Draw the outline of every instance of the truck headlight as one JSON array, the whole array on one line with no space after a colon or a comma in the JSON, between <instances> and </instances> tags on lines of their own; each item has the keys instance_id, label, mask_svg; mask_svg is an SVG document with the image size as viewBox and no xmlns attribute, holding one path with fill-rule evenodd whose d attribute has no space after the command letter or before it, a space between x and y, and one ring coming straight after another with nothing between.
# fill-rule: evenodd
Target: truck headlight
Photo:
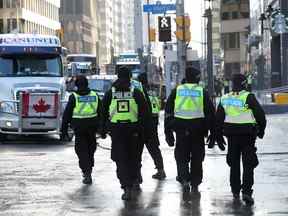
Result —
<instances>
[{"instance_id":1,"label":"truck headlight","mask_svg":"<svg viewBox=\"0 0 288 216\"><path fill-rule=\"evenodd\" d=\"M13 103L5 102L0 102L0 112L11 113L15 113L15 108Z\"/></svg>"}]
</instances>

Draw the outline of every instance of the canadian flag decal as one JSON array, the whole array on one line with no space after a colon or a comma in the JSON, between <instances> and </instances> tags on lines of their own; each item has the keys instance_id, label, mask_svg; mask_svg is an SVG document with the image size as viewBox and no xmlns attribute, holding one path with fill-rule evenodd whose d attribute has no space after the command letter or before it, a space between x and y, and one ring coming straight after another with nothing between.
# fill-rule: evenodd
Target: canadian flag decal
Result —
<instances>
[{"instance_id":1,"label":"canadian flag decal","mask_svg":"<svg viewBox=\"0 0 288 216\"><path fill-rule=\"evenodd\" d=\"M51 105L45 103L47 102L42 98L38 101L38 103L33 105L33 109L38 113L46 113L51 107Z\"/></svg>"}]
</instances>

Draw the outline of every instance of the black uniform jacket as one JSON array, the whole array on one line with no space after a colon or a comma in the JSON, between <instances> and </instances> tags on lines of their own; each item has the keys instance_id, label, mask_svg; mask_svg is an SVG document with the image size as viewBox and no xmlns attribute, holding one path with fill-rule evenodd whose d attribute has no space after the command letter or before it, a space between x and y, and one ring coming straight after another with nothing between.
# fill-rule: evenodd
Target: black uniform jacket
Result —
<instances>
[{"instance_id":1,"label":"black uniform jacket","mask_svg":"<svg viewBox=\"0 0 288 216\"><path fill-rule=\"evenodd\" d=\"M151 112L148 103L143 94L141 91L135 88L133 96L137 105L138 105L138 123L136 124L130 123L126 123L127 125L132 126L134 125L143 131L144 129L144 135L147 139L150 136L151 132L151 127L148 125L151 125ZM113 123L110 123L109 116L109 109L112 99L112 89L110 89L105 95L103 99L103 111L104 119L106 127L106 131L109 131L110 126L111 127L117 127L117 124ZM113 83L112 87L115 87L116 91L120 91L125 92L130 91L130 80L118 79Z\"/></svg>"},{"instance_id":2,"label":"black uniform jacket","mask_svg":"<svg viewBox=\"0 0 288 216\"><path fill-rule=\"evenodd\" d=\"M258 102L253 93L249 94L247 98L246 103L248 106L248 108L252 110L255 119L257 123L257 125L253 124L238 124L224 123L225 119L225 111L220 102L217 109L216 118L216 133L221 136L223 135L227 136L236 135L256 135L257 133L264 134L264 133L266 126L266 119L265 114L261 106Z\"/></svg>"},{"instance_id":3,"label":"black uniform jacket","mask_svg":"<svg viewBox=\"0 0 288 216\"><path fill-rule=\"evenodd\" d=\"M208 92L204 89L204 113L205 117L201 119L196 119L188 120L176 118L174 116L174 111L176 95L176 89L177 88L173 89L166 103L165 110L165 123L164 121L165 130L175 130L173 131L182 130L191 130L191 132L197 134L197 133L202 136L206 136L208 132L209 129L212 134L214 132L215 124L215 108L209 96Z\"/></svg>"},{"instance_id":4,"label":"black uniform jacket","mask_svg":"<svg viewBox=\"0 0 288 216\"><path fill-rule=\"evenodd\" d=\"M67 131L69 123L75 131L76 132L89 129L95 129L95 130L102 127L103 116L103 112L102 103L99 97L98 96L98 100L97 117L92 118L78 119L72 118L73 116L73 111L76 105L76 100L73 94L70 95L70 96L63 115L62 126L62 133L68 132ZM90 93L90 89L84 89L86 90L77 91L76 93L82 96L88 95Z\"/></svg>"}]
</instances>

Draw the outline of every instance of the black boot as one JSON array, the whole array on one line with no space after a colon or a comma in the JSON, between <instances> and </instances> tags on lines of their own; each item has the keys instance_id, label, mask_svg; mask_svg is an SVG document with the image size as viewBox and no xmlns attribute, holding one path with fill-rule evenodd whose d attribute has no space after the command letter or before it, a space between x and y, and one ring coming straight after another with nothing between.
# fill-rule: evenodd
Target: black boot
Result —
<instances>
[{"instance_id":1,"label":"black boot","mask_svg":"<svg viewBox=\"0 0 288 216\"><path fill-rule=\"evenodd\" d=\"M246 205L250 206L254 204L254 198L253 200L252 195L248 194L242 193L242 197L243 201L247 204Z\"/></svg>"},{"instance_id":2,"label":"black boot","mask_svg":"<svg viewBox=\"0 0 288 216\"><path fill-rule=\"evenodd\" d=\"M92 184L92 180L91 171L87 172L83 172L83 178L82 183L85 184Z\"/></svg>"},{"instance_id":3,"label":"black boot","mask_svg":"<svg viewBox=\"0 0 288 216\"><path fill-rule=\"evenodd\" d=\"M182 195L183 201L189 201L191 199L190 192L190 186L189 182L185 181L183 181L182 184Z\"/></svg>"},{"instance_id":4,"label":"black boot","mask_svg":"<svg viewBox=\"0 0 288 216\"><path fill-rule=\"evenodd\" d=\"M158 169L158 172L156 174L152 175L152 178L160 180L164 180L166 178L166 174L164 170L165 169Z\"/></svg>"},{"instance_id":5,"label":"black boot","mask_svg":"<svg viewBox=\"0 0 288 216\"><path fill-rule=\"evenodd\" d=\"M125 189L124 187L124 192L121 197L122 200L128 201L132 199L132 189L127 187Z\"/></svg>"}]
</instances>

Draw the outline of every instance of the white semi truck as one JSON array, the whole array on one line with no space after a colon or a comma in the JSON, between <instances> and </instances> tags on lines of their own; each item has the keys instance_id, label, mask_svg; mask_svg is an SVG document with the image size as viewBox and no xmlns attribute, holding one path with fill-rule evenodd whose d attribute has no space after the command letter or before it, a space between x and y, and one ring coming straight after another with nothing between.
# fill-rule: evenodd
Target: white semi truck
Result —
<instances>
[{"instance_id":1,"label":"white semi truck","mask_svg":"<svg viewBox=\"0 0 288 216\"><path fill-rule=\"evenodd\" d=\"M55 134L60 135L61 121L63 110L66 104L65 100L66 98L65 84L63 74L63 67L61 57L61 45L59 40L56 36L52 36L33 34L2 34L0 37L0 138L2 141L6 139L7 135L27 135L50 134Z\"/></svg>"}]
</instances>

